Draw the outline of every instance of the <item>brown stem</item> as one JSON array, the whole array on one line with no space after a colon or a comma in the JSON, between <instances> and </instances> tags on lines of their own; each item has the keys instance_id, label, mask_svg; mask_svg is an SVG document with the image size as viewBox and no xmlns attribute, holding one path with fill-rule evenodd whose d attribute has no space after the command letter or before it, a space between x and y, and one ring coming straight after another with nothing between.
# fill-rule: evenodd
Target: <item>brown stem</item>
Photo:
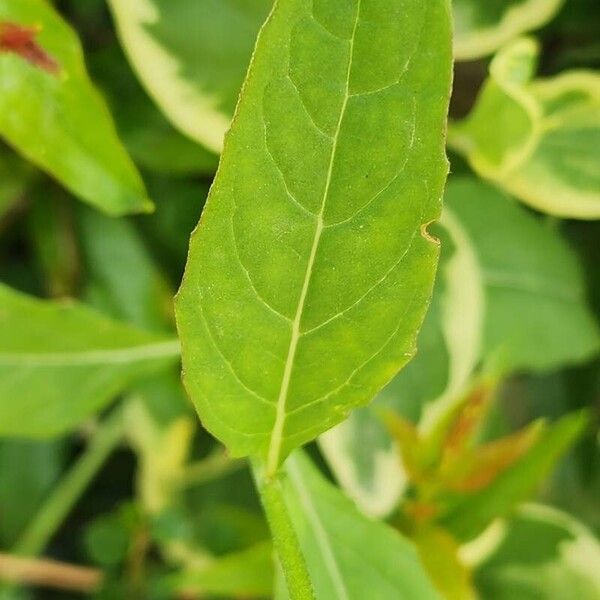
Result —
<instances>
[{"instance_id":1,"label":"brown stem","mask_svg":"<svg viewBox=\"0 0 600 600\"><path fill-rule=\"evenodd\" d=\"M18 557L0 552L0 579L8 582L88 593L97 590L102 583L103 575L101 571L97 569L68 564L51 560L26 558Z\"/></svg>"}]
</instances>

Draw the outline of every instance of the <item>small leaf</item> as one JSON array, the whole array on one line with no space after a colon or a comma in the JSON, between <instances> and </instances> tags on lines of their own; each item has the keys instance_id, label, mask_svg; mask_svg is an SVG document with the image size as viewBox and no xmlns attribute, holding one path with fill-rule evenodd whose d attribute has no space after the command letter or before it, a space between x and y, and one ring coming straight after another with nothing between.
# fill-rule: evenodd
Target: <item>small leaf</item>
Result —
<instances>
[{"instance_id":1,"label":"small leaf","mask_svg":"<svg viewBox=\"0 0 600 600\"><path fill-rule=\"evenodd\" d=\"M177 304L178 325L184 351L185 383L205 426L237 456L251 454L266 459L270 476L292 450L343 420L352 408L367 403L414 354L414 343L431 293L438 249L424 228L439 215L441 194L447 169L442 142L449 90L451 53L448 3L444 0L421 3L394 0L387 3L320 1L281 0L262 30L222 159L199 227L193 237L186 273Z\"/></svg>"},{"instance_id":2,"label":"small leaf","mask_svg":"<svg viewBox=\"0 0 600 600\"><path fill-rule=\"evenodd\" d=\"M477 173L494 182L534 208L557 216L582 219L600 219L600 75L591 71L568 72L552 78L531 81L539 49L532 39L521 39L502 50L491 63L489 77L472 112L465 120L453 125L449 132L449 143L465 155Z\"/></svg>"},{"instance_id":3,"label":"small leaf","mask_svg":"<svg viewBox=\"0 0 600 600\"><path fill-rule=\"evenodd\" d=\"M545 371L567 364L582 362L597 354L600 344L600 337L598 327L587 303L583 275L576 256L557 230L537 219L511 199L489 185L467 178L456 178L449 183L446 193L446 202L460 220L476 248L486 290L487 306L484 329L483 350L485 360L502 374L522 369Z\"/></svg>"},{"instance_id":4,"label":"small leaf","mask_svg":"<svg viewBox=\"0 0 600 600\"><path fill-rule=\"evenodd\" d=\"M440 523L461 540L471 539L481 532L497 517L504 517L518 503L528 498L553 467L557 461L581 435L589 421L587 413L579 412L564 417L541 432L538 439L524 456L509 469L505 471L488 486L476 494L467 496L461 501L456 502L441 519Z\"/></svg>"},{"instance_id":5,"label":"small leaf","mask_svg":"<svg viewBox=\"0 0 600 600\"><path fill-rule=\"evenodd\" d=\"M140 177L117 137L113 124L105 104L91 83L85 69L80 43L72 29L65 23L48 2L41 0L4 0L0 5L0 134L23 155L56 178L76 195L106 212L114 215L151 210L152 206L147 197Z\"/></svg>"},{"instance_id":6,"label":"small leaf","mask_svg":"<svg viewBox=\"0 0 600 600\"><path fill-rule=\"evenodd\" d=\"M59 434L77 425L83 420L98 411L133 382L177 363L179 352L178 342L167 337L148 333L109 319L81 305L70 302L53 302L34 299L0 284L0 435L34 437L46 437Z\"/></svg>"},{"instance_id":7,"label":"small leaf","mask_svg":"<svg viewBox=\"0 0 600 600\"><path fill-rule=\"evenodd\" d=\"M132 64L149 93L174 125L184 133L216 153L221 151L225 132L228 128L259 29L272 5L272 0L247 0L242 3L235 0L109 0L122 42Z\"/></svg>"},{"instance_id":8,"label":"small leaf","mask_svg":"<svg viewBox=\"0 0 600 600\"><path fill-rule=\"evenodd\" d=\"M531 426L523 430L495 441L473 448L457 455L453 452L444 456L440 468L440 475L444 483L444 488L449 490L463 492L474 492L486 487L502 473L508 469L528 451L537 440L541 432L540 423L535 421Z\"/></svg>"},{"instance_id":9,"label":"small leaf","mask_svg":"<svg viewBox=\"0 0 600 600\"><path fill-rule=\"evenodd\" d=\"M284 495L307 563L317 600L363 600L370 597L379 600L418 599L441 599L429 581L419 560L415 547L387 524L364 517L341 492L325 480L304 455L297 453L289 458L285 465Z\"/></svg>"},{"instance_id":10,"label":"small leaf","mask_svg":"<svg viewBox=\"0 0 600 600\"><path fill-rule=\"evenodd\" d=\"M455 34L454 45L454 53L457 60L472 60L492 53L512 39L523 33L539 28L553 18L564 3L564 0L454 0L453 5Z\"/></svg>"}]
</instances>

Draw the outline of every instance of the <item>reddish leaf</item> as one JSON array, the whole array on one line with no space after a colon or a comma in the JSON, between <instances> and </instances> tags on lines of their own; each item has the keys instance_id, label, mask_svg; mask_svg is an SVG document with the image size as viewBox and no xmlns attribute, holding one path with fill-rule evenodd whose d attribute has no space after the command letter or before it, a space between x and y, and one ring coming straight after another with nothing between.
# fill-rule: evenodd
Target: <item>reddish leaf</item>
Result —
<instances>
[{"instance_id":1,"label":"reddish leaf","mask_svg":"<svg viewBox=\"0 0 600 600\"><path fill-rule=\"evenodd\" d=\"M461 492L473 492L483 489L493 482L499 475L509 468L527 452L537 440L541 432L541 422L535 422L527 428L516 433L476 448L471 451L441 466L446 489Z\"/></svg>"},{"instance_id":2,"label":"reddish leaf","mask_svg":"<svg viewBox=\"0 0 600 600\"><path fill-rule=\"evenodd\" d=\"M57 74L59 71L59 66L55 59L48 54L37 42L35 38L39 32L39 29L34 27L24 27L15 23L2 22L0 25L0 51L13 53L19 55L31 64L52 74Z\"/></svg>"}]
</instances>

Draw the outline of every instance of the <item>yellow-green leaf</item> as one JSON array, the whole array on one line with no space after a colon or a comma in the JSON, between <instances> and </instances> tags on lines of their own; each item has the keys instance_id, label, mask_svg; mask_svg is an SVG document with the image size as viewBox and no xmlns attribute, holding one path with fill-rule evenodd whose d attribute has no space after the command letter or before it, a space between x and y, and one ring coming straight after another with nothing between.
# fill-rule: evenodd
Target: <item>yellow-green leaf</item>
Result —
<instances>
[{"instance_id":1,"label":"yellow-green leaf","mask_svg":"<svg viewBox=\"0 0 600 600\"><path fill-rule=\"evenodd\" d=\"M442 139L449 92L451 56L449 7L447 1L281 0L262 30L218 172L197 231L193 237L186 273L177 304L178 326L183 345L185 382L205 426L237 455L255 454L267 460L271 474L290 451L343 420L353 407L366 404L414 354L415 339L431 293L439 245L428 234L425 227L440 214L440 198L447 170Z\"/></svg>"}]
</instances>

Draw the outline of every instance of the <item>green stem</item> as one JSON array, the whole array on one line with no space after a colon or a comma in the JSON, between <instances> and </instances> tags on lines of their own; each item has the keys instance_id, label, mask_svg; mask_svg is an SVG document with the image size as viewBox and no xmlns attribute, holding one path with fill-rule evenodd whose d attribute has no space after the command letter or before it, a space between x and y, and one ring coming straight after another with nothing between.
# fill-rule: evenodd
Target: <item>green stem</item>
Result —
<instances>
[{"instance_id":1,"label":"green stem","mask_svg":"<svg viewBox=\"0 0 600 600\"><path fill-rule=\"evenodd\" d=\"M247 464L245 460L239 459L232 459L221 447L213 452L204 459L197 462L193 463L186 467L182 476L182 484L187 487L200 485L219 478L239 470Z\"/></svg>"},{"instance_id":2,"label":"green stem","mask_svg":"<svg viewBox=\"0 0 600 600\"><path fill-rule=\"evenodd\" d=\"M124 428L121 408L116 408L100 426L85 451L60 482L24 532L14 547L13 552L18 555L33 556L41 554L66 517L99 470L122 438Z\"/></svg>"},{"instance_id":3,"label":"green stem","mask_svg":"<svg viewBox=\"0 0 600 600\"><path fill-rule=\"evenodd\" d=\"M273 537L274 545L283 569L289 594L291 600L315 600L314 593L306 563L285 501L280 474L269 478L264 478L264 468L253 461L253 472L255 480Z\"/></svg>"}]
</instances>

